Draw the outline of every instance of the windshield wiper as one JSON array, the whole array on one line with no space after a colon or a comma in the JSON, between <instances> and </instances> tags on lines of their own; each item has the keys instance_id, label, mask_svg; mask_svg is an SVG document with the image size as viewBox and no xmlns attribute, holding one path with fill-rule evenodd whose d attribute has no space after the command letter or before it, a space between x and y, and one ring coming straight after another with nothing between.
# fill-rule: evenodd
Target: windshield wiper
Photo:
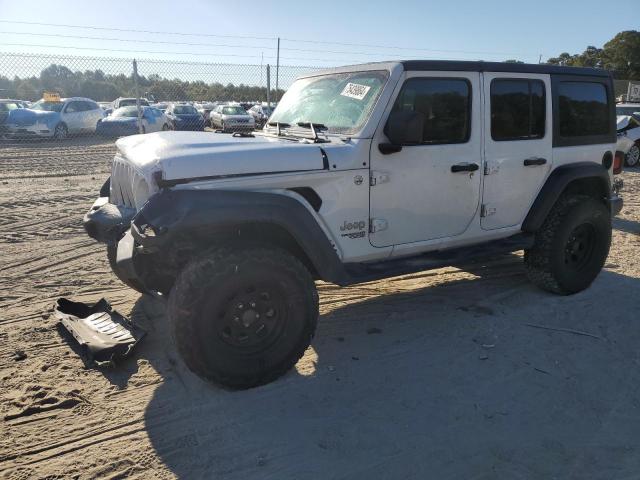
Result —
<instances>
[{"instance_id":1,"label":"windshield wiper","mask_svg":"<svg viewBox=\"0 0 640 480\"><path fill-rule=\"evenodd\" d=\"M297 124L299 127L311 129L313 136L314 142L326 141L318 137L318 132L321 131L327 130L327 127L323 124L319 123L307 122L298 122Z\"/></svg>"}]
</instances>

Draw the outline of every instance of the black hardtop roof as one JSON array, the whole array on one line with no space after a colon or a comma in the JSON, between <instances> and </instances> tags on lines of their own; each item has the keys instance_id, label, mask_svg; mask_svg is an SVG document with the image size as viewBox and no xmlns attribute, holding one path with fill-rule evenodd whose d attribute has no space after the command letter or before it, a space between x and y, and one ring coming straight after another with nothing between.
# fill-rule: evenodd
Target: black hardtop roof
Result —
<instances>
[{"instance_id":1,"label":"black hardtop roof","mask_svg":"<svg viewBox=\"0 0 640 480\"><path fill-rule=\"evenodd\" d=\"M401 62L405 71L478 71L482 72L486 71L501 72L571 75L606 77L610 77L610 72L602 69L578 67L570 67L542 64L532 64L501 62L467 61L439 60L406 60Z\"/></svg>"}]
</instances>

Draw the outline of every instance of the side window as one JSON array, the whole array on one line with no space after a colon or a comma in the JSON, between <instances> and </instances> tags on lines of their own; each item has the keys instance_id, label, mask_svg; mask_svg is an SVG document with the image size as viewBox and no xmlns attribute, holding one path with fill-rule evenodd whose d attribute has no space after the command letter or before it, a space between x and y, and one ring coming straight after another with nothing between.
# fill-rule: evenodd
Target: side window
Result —
<instances>
[{"instance_id":1,"label":"side window","mask_svg":"<svg viewBox=\"0 0 640 480\"><path fill-rule=\"evenodd\" d=\"M87 101L88 102L85 102L87 111L91 111L100 109L99 105L96 103Z\"/></svg>"},{"instance_id":2,"label":"side window","mask_svg":"<svg viewBox=\"0 0 640 480\"><path fill-rule=\"evenodd\" d=\"M595 82L561 81L558 86L559 132L560 136L564 138L609 135L611 131L607 90L604 84Z\"/></svg>"},{"instance_id":3,"label":"side window","mask_svg":"<svg viewBox=\"0 0 640 480\"><path fill-rule=\"evenodd\" d=\"M466 79L441 78L412 78L405 82L393 108L393 112L416 112L424 115L424 125L423 144L440 144L463 143L467 142L470 136L471 110L471 85Z\"/></svg>"},{"instance_id":4,"label":"side window","mask_svg":"<svg viewBox=\"0 0 640 480\"><path fill-rule=\"evenodd\" d=\"M65 113L75 113L81 111L79 107L79 102L73 101L69 102L65 108Z\"/></svg>"},{"instance_id":5,"label":"side window","mask_svg":"<svg viewBox=\"0 0 640 480\"><path fill-rule=\"evenodd\" d=\"M545 119L546 113L545 84L539 80L517 79L494 79L491 83L491 133L493 141L506 141L540 139L545 136Z\"/></svg>"}]
</instances>

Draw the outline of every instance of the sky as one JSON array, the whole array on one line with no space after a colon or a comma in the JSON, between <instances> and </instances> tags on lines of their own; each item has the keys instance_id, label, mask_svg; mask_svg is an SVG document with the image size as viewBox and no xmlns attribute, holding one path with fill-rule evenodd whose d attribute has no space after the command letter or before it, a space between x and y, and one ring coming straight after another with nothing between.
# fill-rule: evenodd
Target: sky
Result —
<instances>
[{"instance_id":1,"label":"sky","mask_svg":"<svg viewBox=\"0 0 640 480\"><path fill-rule=\"evenodd\" d=\"M481 1L477 0L435 1L402 0L390 1L299 1L281 0L277 2L247 0L222 2L201 0L144 2L132 0L83 1L0 0L0 52L64 53L68 55L154 58L249 64L275 63L277 37L281 37L280 64L285 65L329 66L390 59L422 58L503 60L513 58L534 63L563 52L580 53L589 45L601 46L621 30L640 29L640 17L622 13L637 10L639 0L618 0L614 5L592 0ZM173 33L147 33L11 23L6 21L31 22Z\"/></svg>"}]
</instances>

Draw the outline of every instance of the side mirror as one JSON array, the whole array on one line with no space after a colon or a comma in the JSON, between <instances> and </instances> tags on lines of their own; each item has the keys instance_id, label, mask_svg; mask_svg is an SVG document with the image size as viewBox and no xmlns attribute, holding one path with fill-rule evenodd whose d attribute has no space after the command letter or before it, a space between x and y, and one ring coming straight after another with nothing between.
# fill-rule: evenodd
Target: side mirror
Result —
<instances>
[{"instance_id":1,"label":"side mirror","mask_svg":"<svg viewBox=\"0 0 640 480\"><path fill-rule=\"evenodd\" d=\"M392 112L389 117L385 129L385 134L393 145L401 146L406 145L417 145L423 143L424 121L424 117L423 113L404 111Z\"/></svg>"}]
</instances>

